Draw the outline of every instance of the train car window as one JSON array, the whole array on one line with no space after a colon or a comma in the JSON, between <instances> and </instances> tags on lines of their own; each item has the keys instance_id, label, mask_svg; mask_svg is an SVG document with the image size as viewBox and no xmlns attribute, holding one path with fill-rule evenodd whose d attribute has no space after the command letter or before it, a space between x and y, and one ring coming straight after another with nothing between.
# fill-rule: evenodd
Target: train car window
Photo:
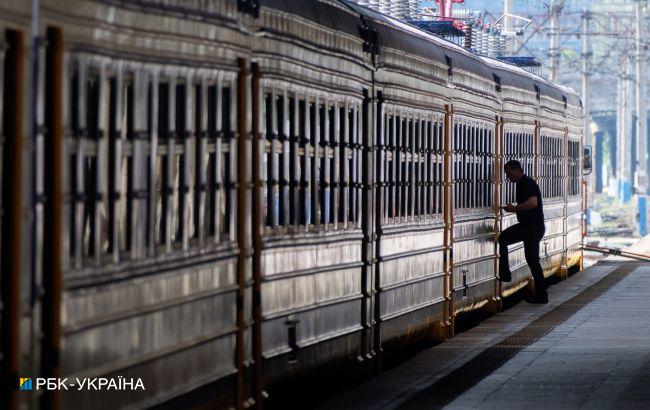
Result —
<instances>
[{"instance_id":1,"label":"train car window","mask_svg":"<svg viewBox=\"0 0 650 410\"><path fill-rule=\"evenodd\" d=\"M461 125L460 130L459 146L455 151L455 163L458 164L459 173L456 180L460 194L458 195L456 207L460 209L472 209L489 207L491 203L491 196L493 172L493 153L492 132L484 125ZM508 150L515 137L511 134L506 134L504 156L509 157ZM504 197L507 197L508 188L507 184L504 188Z\"/></svg>"},{"instance_id":2,"label":"train car window","mask_svg":"<svg viewBox=\"0 0 650 410\"><path fill-rule=\"evenodd\" d=\"M195 106L194 121L196 130L195 159L195 179L194 210L195 238L210 243L218 243L222 239L223 215L224 210L221 162L223 149L222 145L223 127L222 109L223 99L221 78L215 81L202 80L195 88Z\"/></svg>"},{"instance_id":3,"label":"train car window","mask_svg":"<svg viewBox=\"0 0 650 410\"><path fill-rule=\"evenodd\" d=\"M98 154L101 142L100 135L99 116L100 98L99 89L100 79L96 73L89 74L87 65L80 62L73 72L70 95L71 101L70 122L72 130L74 147L71 151L70 166L70 190L71 194L69 242L70 255L76 268L99 262L101 255L101 247L99 211L100 207L100 175Z\"/></svg>"},{"instance_id":4,"label":"train car window","mask_svg":"<svg viewBox=\"0 0 650 410\"><path fill-rule=\"evenodd\" d=\"M380 144L383 148L383 158L385 162L378 185L382 188L380 193L384 201L384 223L395 224L431 218L442 212L442 191L443 187L442 156L442 124L421 113L409 112L402 112L395 110L386 110L380 123L383 130Z\"/></svg>"},{"instance_id":5,"label":"train car window","mask_svg":"<svg viewBox=\"0 0 650 410\"><path fill-rule=\"evenodd\" d=\"M542 193L545 198L555 198L562 197L564 193L564 189L562 185L562 167L563 161L562 142L561 138L544 135L541 139L540 156L540 172L539 174Z\"/></svg>"},{"instance_id":6,"label":"train car window","mask_svg":"<svg viewBox=\"0 0 650 410\"><path fill-rule=\"evenodd\" d=\"M67 152L69 164L65 174L69 191L64 211L71 222L65 238L72 269L100 263L108 255L117 263L122 257L141 258L147 255L146 249L150 247L156 252L196 246L208 238L215 244L227 238L233 241L233 153L231 147L234 123L231 87L223 86L222 79L179 83L173 78L154 83L146 72L111 74L85 66L80 62L74 66L69 79L71 141ZM279 128L282 134L288 133L288 122L284 120ZM150 136L155 132L158 138L155 150ZM284 118L284 97L280 112ZM279 149L278 154L290 151ZM153 161L152 153L158 157Z\"/></svg>"}]
</instances>

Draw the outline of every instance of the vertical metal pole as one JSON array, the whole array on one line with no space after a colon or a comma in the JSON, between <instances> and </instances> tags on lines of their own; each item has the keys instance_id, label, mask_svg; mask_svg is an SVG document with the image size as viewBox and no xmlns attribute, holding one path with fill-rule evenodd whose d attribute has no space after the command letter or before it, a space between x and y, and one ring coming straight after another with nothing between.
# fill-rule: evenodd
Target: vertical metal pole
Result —
<instances>
[{"instance_id":1,"label":"vertical metal pole","mask_svg":"<svg viewBox=\"0 0 650 410\"><path fill-rule=\"evenodd\" d=\"M375 240L374 221L374 213L375 177L374 152L376 143L375 138L375 106L374 89L364 90L364 101L361 110L362 117L361 129L362 135L357 137L355 144L361 144L359 149L362 154L361 163L362 171L356 175L362 181L362 194L360 206L362 207L361 222L364 237L362 247L363 268L362 273L362 310L361 314L363 330L362 337L362 354L365 359L371 359L375 353L374 348L374 315L373 300L375 295L374 280L375 268L374 245Z\"/></svg>"},{"instance_id":2,"label":"vertical metal pole","mask_svg":"<svg viewBox=\"0 0 650 410\"><path fill-rule=\"evenodd\" d=\"M60 315L61 303L62 248L60 239L63 235L63 225L62 221L63 205L62 191L63 187L63 116L62 112L63 96L63 42L61 30L49 28L47 35L48 39L45 99L47 110L45 118L47 133L45 155L45 194L47 198L44 222L44 240L48 245L43 248L43 283L45 291L42 308L43 326L42 361L41 373L43 377L60 377L59 361L61 337ZM44 408L58 408L60 392L55 391L45 393L42 403Z\"/></svg>"},{"instance_id":3,"label":"vertical metal pole","mask_svg":"<svg viewBox=\"0 0 650 410\"><path fill-rule=\"evenodd\" d=\"M0 290L4 307L0 332L0 350L4 357L0 382L0 404L3 409L16 410L18 403L17 390L20 356L20 292L21 260L22 212L22 196L18 194L6 197L5 212L2 235L2 255L15 255L16 257L8 257L0 259L0 270L2 286ZM8 108L4 111L8 115L3 119L5 134L6 163L2 164L8 172L3 183L4 193L11 192L20 193L22 184L23 126L22 127L23 111L24 56L23 34L15 31L7 31L7 37L9 48L5 57L8 61L8 69L3 75L13 80L6 83L5 95L9 97L3 102Z\"/></svg>"},{"instance_id":4,"label":"vertical metal pole","mask_svg":"<svg viewBox=\"0 0 650 410\"><path fill-rule=\"evenodd\" d=\"M453 105L449 104L445 108L444 138L443 142L444 146L444 219L445 269L444 294L446 301L446 317L444 318L447 326L447 337L452 337L454 333L454 308L453 275L453 188L453 181L455 177L452 164L453 158L453 150L456 148L452 145L453 131Z\"/></svg>"},{"instance_id":5,"label":"vertical metal pole","mask_svg":"<svg viewBox=\"0 0 650 410\"><path fill-rule=\"evenodd\" d=\"M621 149L621 162L622 178L620 198L624 204L631 200L632 179L631 168L632 116L632 96L633 98L631 79L632 81L632 63L630 58L626 58L625 67L625 72L623 84L624 97L623 102L622 142Z\"/></svg>"},{"instance_id":6,"label":"vertical metal pole","mask_svg":"<svg viewBox=\"0 0 650 410\"><path fill-rule=\"evenodd\" d=\"M557 0L552 0L551 3L550 36L550 42L549 55L551 59L551 72L549 78L552 81L557 81L558 60L558 9Z\"/></svg>"},{"instance_id":7,"label":"vertical metal pole","mask_svg":"<svg viewBox=\"0 0 650 410\"><path fill-rule=\"evenodd\" d=\"M622 138L623 130L622 132L623 114L623 90L624 74L623 61L620 61L620 67L617 86L617 102L616 125L616 141L615 166L613 170L616 180L616 195L618 196L622 179L621 164Z\"/></svg>"},{"instance_id":8,"label":"vertical metal pole","mask_svg":"<svg viewBox=\"0 0 650 410\"><path fill-rule=\"evenodd\" d=\"M637 150L637 201L638 223L637 228L640 236L644 236L648 234L647 225L647 168L648 164L647 145L647 123L646 100L646 71L645 32L645 16L647 0L637 0L636 11L636 94L637 128L636 126Z\"/></svg>"},{"instance_id":9,"label":"vertical metal pole","mask_svg":"<svg viewBox=\"0 0 650 410\"><path fill-rule=\"evenodd\" d=\"M373 263L375 270L373 280L374 291L375 297L373 309L373 315L375 324L373 342L375 352L381 352L381 275L381 264L377 262L381 259L382 224L385 217L385 210L387 206L386 195L387 190L386 177L387 150L385 112L383 93L377 91L376 114L375 124L376 130L375 134L376 152L375 158L376 164L372 169L375 173L375 213L375 249L373 249L374 258Z\"/></svg>"},{"instance_id":10,"label":"vertical metal pole","mask_svg":"<svg viewBox=\"0 0 650 410\"><path fill-rule=\"evenodd\" d=\"M494 293L493 295L494 301L500 305L501 301L500 295L501 293L501 282L497 279L499 264L499 254L498 241L501 230L502 221L500 209L501 188L502 184L501 175L501 156L502 150L501 137L503 133L503 117L495 116L494 142L491 148L493 151L493 175L492 186L488 188L493 190L493 201L491 205L495 216L494 223L494 259L493 263L494 275Z\"/></svg>"},{"instance_id":11,"label":"vertical metal pole","mask_svg":"<svg viewBox=\"0 0 650 410\"><path fill-rule=\"evenodd\" d=\"M513 14L513 0L504 0L504 25L503 32L507 33L509 37L507 41L507 48L505 51L506 55L510 55L514 51L514 47L516 39L516 36L510 34L514 32L513 22L512 19L509 15Z\"/></svg>"},{"instance_id":12,"label":"vertical metal pole","mask_svg":"<svg viewBox=\"0 0 650 410\"><path fill-rule=\"evenodd\" d=\"M246 308L245 303L246 274L247 256L246 219L248 216L245 211L246 193L246 156L245 141L247 137L248 127L247 120L248 116L246 111L248 104L247 100L248 94L247 90L248 74L247 61L241 57L238 62L239 68L239 77L237 83L237 111L236 115L238 139L231 139L231 150L237 150L237 202L237 239L239 250L237 268L237 280L238 286L236 303L237 307L237 317L236 350L235 361L237 369L236 382L237 389L236 408L243 408L246 395L245 387L245 360L246 356L244 339L246 323L245 312Z\"/></svg>"},{"instance_id":13,"label":"vertical metal pole","mask_svg":"<svg viewBox=\"0 0 650 410\"><path fill-rule=\"evenodd\" d=\"M46 245L43 239L43 222L45 197L44 190L44 176L45 172L44 161L44 100L43 102L45 53L44 44L40 35L40 11L39 0L32 0L32 131L32 140L33 146L32 159L34 164L31 168L32 190L32 203L33 217L31 222L32 242L31 253L32 257L30 285L30 309L31 327L29 331L29 352L23 352L29 354L31 371L36 372L39 367L41 335L41 306L43 291L43 276L42 265L43 249ZM29 403L34 407L38 399L32 396ZM56 399L53 407L57 405Z\"/></svg>"},{"instance_id":14,"label":"vertical metal pole","mask_svg":"<svg viewBox=\"0 0 650 410\"><path fill-rule=\"evenodd\" d=\"M591 17L588 10L584 8L582 17L583 21L582 40L582 90L583 120L583 131L585 138L585 145L593 145L593 137L589 129L590 117L590 97L589 93L590 59L592 54L590 47L590 21ZM593 190L595 177L595 173L592 173L588 186Z\"/></svg>"},{"instance_id":15,"label":"vertical metal pole","mask_svg":"<svg viewBox=\"0 0 650 410\"><path fill-rule=\"evenodd\" d=\"M257 408L262 409L264 395L263 391L262 364L262 320L261 295L262 268L261 264L262 242L261 189L262 189L261 174L263 146L264 142L261 137L261 130L263 119L260 115L262 102L260 88L260 69L258 63L252 63L252 130L253 134L252 155L252 180L253 184L252 203L252 216L253 274L253 324L254 384L254 396ZM288 135L288 128L284 127L284 132ZM298 98L296 104L295 110L298 111ZM284 219L285 224L289 225L288 219ZM285 92L285 103L288 94Z\"/></svg>"},{"instance_id":16,"label":"vertical metal pole","mask_svg":"<svg viewBox=\"0 0 650 410\"><path fill-rule=\"evenodd\" d=\"M31 224L32 243L31 248L31 273L29 281L25 284L30 287L30 295L29 316L31 320L31 324L28 335L21 337L21 342L29 340L29 346L27 351L20 350L20 354L29 354L31 371L36 372L39 367L38 360L40 350L41 334L41 312L40 308L42 297L42 252L44 247L43 234L43 209L45 196L43 190L43 179L45 171L43 161L44 150L43 146L44 140L43 130L44 120L43 111L44 107L42 98L44 73L43 68L43 44L40 34L40 0L31 0L32 12L31 29L32 39L32 67L31 134L33 146L31 156L33 163L31 170L32 187L31 192L31 209L33 213ZM58 401L56 399L59 393L54 393L51 408L57 408ZM32 396L29 400L32 406L36 405L37 398ZM21 189L15 189L14 194L20 195Z\"/></svg>"}]
</instances>

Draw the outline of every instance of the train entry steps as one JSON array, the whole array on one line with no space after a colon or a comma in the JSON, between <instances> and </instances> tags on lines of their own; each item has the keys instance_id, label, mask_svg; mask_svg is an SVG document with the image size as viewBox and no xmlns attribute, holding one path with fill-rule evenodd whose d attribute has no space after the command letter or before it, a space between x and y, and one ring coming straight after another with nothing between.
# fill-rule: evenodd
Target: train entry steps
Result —
<instances>
[{"instance_id":1,"label":"train entry steps","mask_svg":"<svg viewBox=\"0 0 650 410\"><path fill-rule=\"evenodd\" d=\"M519 304L486 320L477 326L419 354L395 368L379 375L321 404L319 408L369 409L382 408L422 409L449 408L595 408L650 407L650 303L650 265L613 255L550 288L548 305ZM646 238L627 251L650 255L650 239Z\"/></svg>"}]
</instances>

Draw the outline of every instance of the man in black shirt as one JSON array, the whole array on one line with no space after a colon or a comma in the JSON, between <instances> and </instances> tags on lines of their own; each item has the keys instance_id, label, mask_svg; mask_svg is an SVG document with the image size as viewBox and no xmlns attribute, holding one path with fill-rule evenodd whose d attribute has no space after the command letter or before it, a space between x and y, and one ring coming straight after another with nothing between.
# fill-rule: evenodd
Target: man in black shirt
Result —
<instances>
[{"instance_id":1,"label":"man in black shirt","mask_svg":"<svg viewBox=\"0 0 650 410\"><path fill-rule=\"evenodd\" d=\"M508 212L516 212L518 223L504 230L499 237L500 261L500 280L506 282L511 281L511 274L508 259L508 245L523 241L526 261L533 275L535 287L535 297L526 300L532 303L547 303L548 299L543 272L539 260L539 242L543 238L545 231L541 192L536 182L531 178L524 174L520 162L513 160L506 162L504 168L505 174L510 181L516 183L516 197L517 205L509 204L500 208Z\"/></svg>"}]
</instances>

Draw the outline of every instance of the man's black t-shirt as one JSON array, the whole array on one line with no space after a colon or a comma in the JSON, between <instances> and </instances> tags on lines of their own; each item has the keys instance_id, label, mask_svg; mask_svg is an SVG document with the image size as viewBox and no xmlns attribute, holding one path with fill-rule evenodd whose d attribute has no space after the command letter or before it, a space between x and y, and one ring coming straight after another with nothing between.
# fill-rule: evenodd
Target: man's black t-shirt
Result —
<instances>
[{"instance_id":1,"label":"man's black t-shirt","mask_svg":"<svg viewBox=\"0 0 650 410\"><path fill-rule=\"evenodd\" d=\"M537 207L529 210L525 210L517 212L517 219L521 224L537 226L544 226L544 219L541 193L538 184L531 178L524 174L518 183L516 185L516 198L517 204L521 204L527 201L530 197L535 196L537 197Z\"/></svg>"}]
</instances>

